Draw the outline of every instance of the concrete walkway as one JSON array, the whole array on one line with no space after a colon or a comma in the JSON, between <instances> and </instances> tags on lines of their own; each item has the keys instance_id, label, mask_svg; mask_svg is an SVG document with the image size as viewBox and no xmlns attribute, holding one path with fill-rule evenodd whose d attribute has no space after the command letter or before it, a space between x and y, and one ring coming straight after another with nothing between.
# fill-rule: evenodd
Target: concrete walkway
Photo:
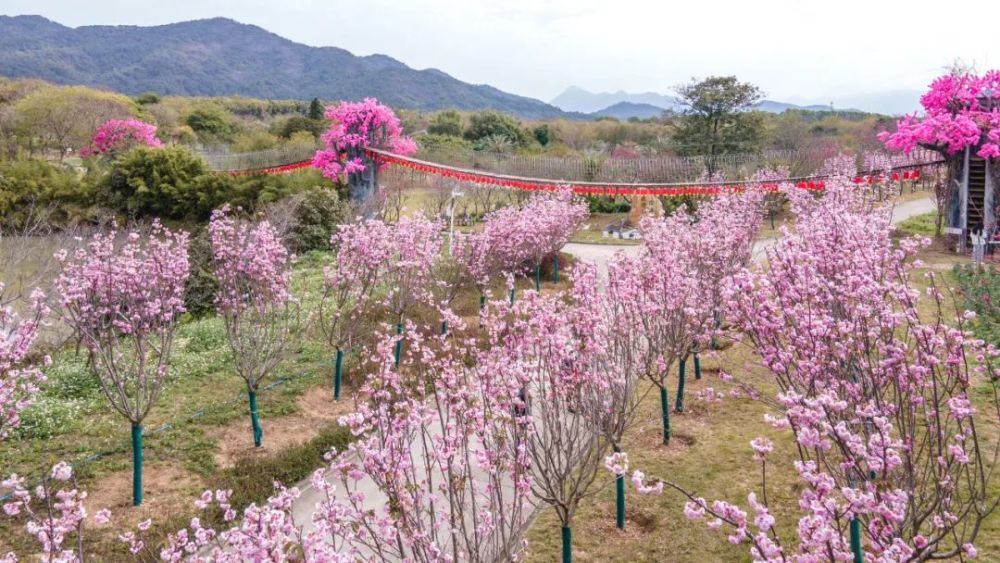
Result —
<instances>
[{"instance_id":1,"label":"concrete walkway","mask_svg":"<svg viewBox=\"0 0 1000 563\"><path fill-rule=\"evenodd\" d=\"M607 263L618 251L632 254L638 252L639 246L609 245L570 243L564 246L563 250L577 258L594 262L603 276L607 276ZM314 529L311 518L317 502L325 500L322 493L312 486L309 478L296 485L302 493L295 503L292 510L296 523L308 530ZM928 198L900 204L893 209L892 223L896 224L908 218L934 211L936 207L933 199ZM378 509L384 503L386 498L370 479L362 479L358 484L358 490L364 493L369 508ZM766 249L777 243L777 238L761 239L754 244L753 255L754 262L764 259ZM339 479L331 477L331 481L338 484L338 495L343 493L339 486Z\"/></svg>"}]
</instances>

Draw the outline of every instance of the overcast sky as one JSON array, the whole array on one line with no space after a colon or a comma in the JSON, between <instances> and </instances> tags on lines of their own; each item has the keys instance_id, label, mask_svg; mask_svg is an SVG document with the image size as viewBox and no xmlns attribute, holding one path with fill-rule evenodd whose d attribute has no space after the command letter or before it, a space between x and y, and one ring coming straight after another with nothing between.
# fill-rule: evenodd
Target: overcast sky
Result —
<instances>
[{"instance_id":1,"label":"overcast sky","mask_svg":"<svg viewBox=\"0 0 1000 563\"><path fill-rule=\"evenodd\" d=\"M1000 1L973 2L965 15L940 2L864 0L815 1L807 0L687 0L683 2L607 0L250 0L0 0L0 14L39 14L69 26L100 24L152 25L219 16L254 24L306 45L343 47L357 54L385 53L415 68L436 67L466 82L487 83L508 91L548 101L572 84L593 91L665 92L694 76L734 74L761 87L770 98L793 102L825 102L873 92L921 89L957 57L981 70L1000 63L1000 45L986 23L1000 20Z\"/></svg>"}]
</instances>

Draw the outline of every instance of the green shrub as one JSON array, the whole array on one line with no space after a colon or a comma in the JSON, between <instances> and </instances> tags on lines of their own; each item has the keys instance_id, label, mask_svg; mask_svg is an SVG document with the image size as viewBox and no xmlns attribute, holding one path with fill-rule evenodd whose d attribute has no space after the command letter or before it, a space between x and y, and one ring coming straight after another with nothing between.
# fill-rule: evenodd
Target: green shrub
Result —
<instances>
[{"instance_id":1,"label":"green shrub","mask_svg":"<svg viewBox=\"0 0 1000 563\"><path fill-rule=\"evenodd\" d=\"M218 286L212 271L212 254L211 241L207 229L201 228L192 233L189 246L189 254L190 274L185 284L185 291L184 298L186 311L195 317L199 317L214 310L214 297Z\"/></svg>"},{"instance_id":2,"label":"green shrub","mask_svg":"<svg viewBox=\"0 0 1000 563\"><path fill-rule=\"evenodd\" d=\"M303 193L294 209L291 229L287 236L287 243L291 251L299 254L314 250L329 250L331 236L336 232L337 226L342 222L344 207L336 191L325 187L316 187L308 189Z\"/></svg>"},{"instance_id":3,"label":"green shrub","mask_svg":"<svg viewBox=\"0 0 1000 563\"><path fill-rule=\"evenodd\" d=\"M489 110L470 115L470 125L464 132L464 136L467 140L475 142L488 137L502 136L506 138L513 144L517 146L527 145L528 137L520 122L512 116Z\"/></svg>"},{"instance_id":4,"label":"green shrub","mask_svg":"<svg viewBox=\"0 0 1000 563\"><path fill-rule=\"evenodd\" d=\"M631 205L628 199L623 197L607 196L585 196L591 213L618 213L627 212L631 209Z\"/></svg>"},{"instance_id":5,"label":"green shrub","mask_svg":"<svg viewBox=\"0 0 1000 563\"><path fill-rule=\"evenodd\" d=\"M65 222L75 220L86 214L84 210L89 205L93 190L87 182L74 171L38 160L19 160L0 163L0 227L19 227L33 209L40 207L53 208L53 214L50 219L55 222Z\"/></svg>"},{"instance_id":6,"label":"green shrub","mask_svg":"<svg viewBox=\"0 0 1000 563\"><path fill-rule=\"evenodd\" d=\"M186 118L186 124L204 140L209 141L215 141L226 140L235 132L236 127L224 113L214 108L200 108L192 111Z\"/></svg>"},{"instance_id":7,"label":"green shrub","mask_svg":"<svg viewBox=\"0 0 1000 563\"><path fill-rule=\"evenodd\" d=\"M99 201L108 207L134 217L154 216L166 219L205 218L215 202L205 201L212 198L204 195L206 183L213 186L219 181L214 178L195 181L200 177L209 175L209 171L204 161L186 149L178 147L152 148L138 147L123 154L114 161L104 191L100 194Z\"/></svg>"}]
</instances>

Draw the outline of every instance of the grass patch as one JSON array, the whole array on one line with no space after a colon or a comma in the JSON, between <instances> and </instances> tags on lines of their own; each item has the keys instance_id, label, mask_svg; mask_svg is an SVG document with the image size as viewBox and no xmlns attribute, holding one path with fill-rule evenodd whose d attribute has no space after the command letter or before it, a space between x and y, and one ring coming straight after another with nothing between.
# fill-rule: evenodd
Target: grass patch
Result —
<instances>
[{"instance_id":1,"label":"grass patch","mask_svg":"<svg viewBox=\"0 0 1000 563\"><path fill-rule=\"evenodd\" d=\"M918 236L935 237L936 211L924 214L918 215L909 218L897 224L894 234L899 237L914 236Z\"/></svg>"},{"instance_id":2,"label":"grass patch","mask_svg":"<svg viewBox=\"0 0 1000 563\"><path fill-rule=\"evenodd\" d=\"M308 477L318 468L325 465L323 457L332 447L342 452L353 438L349 429L334 424L323 429L318 436L306 443L285 448L273 455L264 455L246 454L237 459L234 464L215 475L209 481L209 488L214 489L232 490L231 504L239 511L253 503L260 504L273 494L275 481L290 486Z\"/></svg>"}]
</instances>

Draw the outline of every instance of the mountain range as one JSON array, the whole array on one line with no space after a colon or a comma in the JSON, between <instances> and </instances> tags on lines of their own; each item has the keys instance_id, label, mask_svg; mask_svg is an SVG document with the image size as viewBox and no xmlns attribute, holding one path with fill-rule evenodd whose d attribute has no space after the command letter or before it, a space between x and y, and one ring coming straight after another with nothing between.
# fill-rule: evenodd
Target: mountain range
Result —
<instances>
[{"instance_id":1,"label":"mountain range","mask_svg":"<svg viewBox=\"0 0 1000 563\"><path fill-rule=\"evenodd\" d=\"M0 16L0 76L39 78L62 84L81 84L134 94L150 91L170 95L238 95L276 99L359 99L373 95L391 106L427 110L454 108L471 111L492 108L528 118L565 117L567 112L538 100L507 93L488 85L467 84L437 69L416 70L386 55L357 56L336 47L313 47L293 42L260 28L223 18L192 21L151 27L125 26L97 26L67 27L39 16Z\"/></svg>"},{"instance_id":2,"label":"mountain range","mask_svg":"<svg viewBox=\"0 0 1000 563\"><path fill-rule=\"evenodd\" d=\"M605 116L623 119L631 117L646 118L660 115L665 111L681 112L685 106L678 97L652 92L640 93L629 93L624 91L595 93L576 86L571 86L552 100L551 104L567 111L580 112L598 116ZM831 106L818 104L802 105L763 99L752 107L757 110L773 113L781 113L789 109L816 111L829 111Z\"/></svg>"},{"instance_id":3,"label":"mountain range","mask_svg":"<svg viewBox=\"0 0 1000 563\"><path fill-rule=\"evenodd\" d=\"M264 29L223 18L190 21L157 26L85 26L70 28L40 16L0 16L0 76L39 78L60 84L78 84L105 88L133 95L149 91L166 95L214 96L235 95L275 99L357 99L374 96L391 106L431 111L452 108L468 111L494 109L526 118L556 118L585 119L597 117L646 118L684 109L677 97L655 93L594 93L572 86L549 103L499 90L491 86L465 83L436 68L416 70L386 55L357 56L337 47L312 47L285 39ZM878 108L865 108L890 114L900 96L913 102L916 92L879 93ZM829 105L798 105L765 99L756 109L779 113L789 108L827 110Z\"/></svg>"}]
</instances>

